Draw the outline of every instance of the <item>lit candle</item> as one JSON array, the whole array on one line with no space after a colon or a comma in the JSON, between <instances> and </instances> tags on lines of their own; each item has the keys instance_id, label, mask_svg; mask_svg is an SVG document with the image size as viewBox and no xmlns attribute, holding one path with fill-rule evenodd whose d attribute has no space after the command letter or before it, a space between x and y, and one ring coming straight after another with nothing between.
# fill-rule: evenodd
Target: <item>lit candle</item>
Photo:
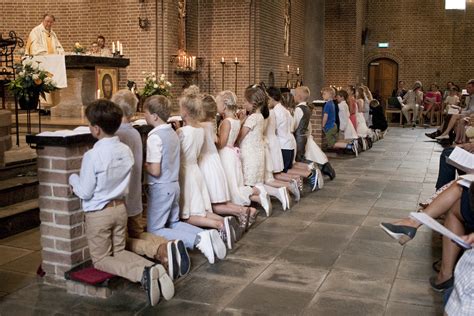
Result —
<instances>
[{"instance_id":1,"label":"lit candle","mask_svg":"<svg viewBox=\"0 0 474 316\"><path fill-rule=\"evenodd\" d=\"M291 71L290 70L290 66L288 64L287 66L287 72Z\"/></svg>"},{"instance_id":2,"label":"lit candle","mask_svg":"<svg viewBox=\"0 0 474 316\"><path fill-rule=\"evenodd\" d=\"M121 42L120 47L120 55L123 55L123 45Z\"/></svg>"},{"instance_id":3,"label":"lit candle","mask_svg":"<svg viewBox=\"0 0 474 316\"><path fill-rule=\"evenodd\" d=\"M196 56L192 56L192 70L196 70Z\"/></svg>"},{"instance_id":4,"label":"lit candle","mask_svg":"<svg viewBox=\"0 0 474 316\"><path fill-rule=\"evenodd\" d=\"M222 57L221 60L222 63L226 62L225 61L224 57Z\"/></svg>"},{"instance_id":5,"label":"lit candle","mask_svg":"<svg viewBox=\"0 0 474 316\"><path fill-rule=\"evenodd\" d=\"M112 42L112 53L115 53L115 42Z\"/></svg>"},{"instance_id":6,"label":"lit candle","mask_svg":"<svg viewBox=\"0 0 474 316\"><path fill-rule=\"evenodd\" d=\"M120 47L120 43L121 42L117 41L117 47L116 45L117 51L119 51Z\"/></svg>"},{"instance_id":7,"label":"lit candle","mask_svg":"<svg viewBox=\"0 0 474 316\"><path fill-rule=\"evenodd\" d=\"M238 63L238 58L236 56L234 62L237 63Z\"/></svg>"},{"instance_id":8,"label":"lit candle","mask_svg":"<svg viewBox=\"0 0 474 316\"><path fill-rule=\"evenodd\" d=\"M300 69L301 68L297 67L296 72L296 74L300 74Z\"/></svg>"},{"instance_id":9,"label":"lit candle","mask_svg":"<svg viewBox=\"0 0 474 316\"><path fill-rule=\"evenodd\" d=\"M97 99L100 99L100 89L98 89L97 92Z\"/></svg>"}]
</instances>

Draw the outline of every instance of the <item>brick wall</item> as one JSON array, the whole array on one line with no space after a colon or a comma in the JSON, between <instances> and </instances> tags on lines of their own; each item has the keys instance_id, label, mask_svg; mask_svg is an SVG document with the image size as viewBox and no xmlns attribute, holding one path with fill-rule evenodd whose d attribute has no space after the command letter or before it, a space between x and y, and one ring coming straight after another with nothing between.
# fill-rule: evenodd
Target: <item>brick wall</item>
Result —
<instances>
[{"instance_id":1,"label":"brick wall","mask_svg":"<svg viewBox=\"0 0 474 316\"><path fill-rule=\"evenodd\" d=\"M325 74L326 84L344 85L348 83L366 82L367 78L368 65L373 59L387 57L399 62L399 79L404 80L410 85L416 80L421 80L426 87L434 81L444 87L446 81L451 80L463 87L466 81L474 76L474 65L471 61L474 43L471 39L474 22L474 2L468 0L466 11L445 11L444 6L445 0L424 0L420 1L406 0L337 0L335 1L326 1L326 14L325 29L326 47ZM361 46L361 33L366 26L370 32L366 46ZM377 42L390 42L390 47L386 49L377 48Z\"/></svg>"}]
</instances>

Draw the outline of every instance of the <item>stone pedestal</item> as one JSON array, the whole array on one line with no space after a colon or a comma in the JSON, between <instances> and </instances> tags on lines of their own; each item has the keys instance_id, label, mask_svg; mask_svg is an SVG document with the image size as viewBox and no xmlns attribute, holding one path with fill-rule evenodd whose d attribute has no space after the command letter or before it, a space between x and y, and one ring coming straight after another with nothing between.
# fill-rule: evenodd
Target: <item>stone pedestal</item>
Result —
<instances>
[{"instance_id":1,"label":"stone pedestal","mask_svg":"<svg viewBox=\"0 0 474 316\"><path fill-rule=\"evenodd\" d=\"M3 166L5 162L5 152L11 149L12 145L11 134L10 136L11 124L11 112L7 110L0 110L0 166Z\"/></svg>"}]
</instances>

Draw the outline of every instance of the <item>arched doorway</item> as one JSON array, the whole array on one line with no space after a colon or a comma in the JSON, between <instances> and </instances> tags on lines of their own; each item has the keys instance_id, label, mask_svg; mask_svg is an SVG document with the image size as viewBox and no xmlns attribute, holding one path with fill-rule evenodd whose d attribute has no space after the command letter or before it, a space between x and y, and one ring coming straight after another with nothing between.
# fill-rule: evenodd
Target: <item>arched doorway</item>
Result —
<instances>
[{"instance_id":1,"label":"arched doorway","mask_svg":"<svg viewBox=\"0 0 474 316\"><path fill-rule=\"evenodd\" d=\"M368 66L368 87L374 94L379 96L381 101L384 106L386 104L387 98L391 96L392 91L397 87L398 75L398 63L391 59L387 58L379 58L381 59L376 59L370 62Z\"/></svg>"}]
</instances>

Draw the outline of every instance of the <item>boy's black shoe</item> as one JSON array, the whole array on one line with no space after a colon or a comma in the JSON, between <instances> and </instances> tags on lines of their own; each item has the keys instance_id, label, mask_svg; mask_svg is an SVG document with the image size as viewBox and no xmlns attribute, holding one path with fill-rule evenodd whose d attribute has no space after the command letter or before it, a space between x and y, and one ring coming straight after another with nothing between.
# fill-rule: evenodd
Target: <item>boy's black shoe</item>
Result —
<instances>
[{"instance_id":1,"label":"boy's black shoe","mask_svg":"<svg viewBox=\"0 0 474 316\"><path fill-rule=\"evenodd\" d=\"M336 173L335 171L329 162L328 162L322 166L322 170L321 170L323 174L327 175L332 180L336 177Z\"/></svg>"},{"instance_id":2,"label":"boy's black shoe","mask_svg":"<svg viewBox=\"0 0 474 316\"><path fill-rule=\"evenodd\" d=\"M441 135L441 131L437 130L435 132L429 133L425 133L425 136L430 137L428 138L434 139L439 136Z\"/></svg>"},{"instance_id":3,"label":"boy's black shoe","mask_svg":"<svg viewBox=\"0 0 474 316\"><path fill-rule=\"evenodd\" d=\"M182 240L176 240L175 239L174 244L177 250L177 258L179 269L179 274L180 276L184 276L188 274L190 270L191 267L191 263L189 255L185 246Z\"/></svg>"},{"instance_id":4,"label":"boy's black shoe","mask_svg":"<svg viewBox=\"0 0 474 316\"><path fill-rule=\"evenodd\" d=\"M150 267L145 267L142 278L141 283L143 287L147 293L148 302L150 306L155 306L159 301L161 295L158 283L159 272L154 265Z\"/></svg>"}]
</instances>

